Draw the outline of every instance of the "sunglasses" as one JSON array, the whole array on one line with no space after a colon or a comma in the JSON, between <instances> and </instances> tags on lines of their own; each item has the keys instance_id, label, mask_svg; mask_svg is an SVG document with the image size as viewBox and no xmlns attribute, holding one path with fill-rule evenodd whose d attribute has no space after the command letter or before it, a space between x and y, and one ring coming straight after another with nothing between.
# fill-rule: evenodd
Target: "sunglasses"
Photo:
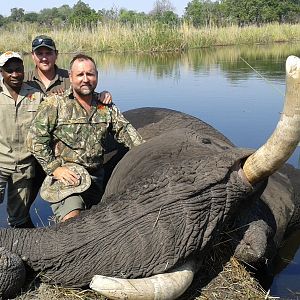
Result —
<instances>
[{"instance_id":1,"label":"sunglasses","mask_svg":"<svg viewBox=\"0 0 300 300\"><path fill-rule=\"evenodd\" d=\"M37 38L39 39L34 39L32 43L32 48L34 48L38 46L43 45L53 47L55 48L55 44L52 39L46 38Z\"/></svg>"}]
</instances>

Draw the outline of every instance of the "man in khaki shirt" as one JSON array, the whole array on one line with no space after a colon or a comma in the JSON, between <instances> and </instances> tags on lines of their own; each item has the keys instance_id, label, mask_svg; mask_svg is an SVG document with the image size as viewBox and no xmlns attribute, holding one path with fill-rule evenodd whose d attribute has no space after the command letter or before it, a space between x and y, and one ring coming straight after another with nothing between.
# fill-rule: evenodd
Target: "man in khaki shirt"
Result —
<instances>
[{"instance_id":1,"label":"man in khaki shirt","mask_svg":"<svg viewBox=\"0 0 300 300\"><path fill-rule=\"evenodd\" d=\"M36 113L38 107L43 98L43 94L39 91L23 82L24 78L24 67L22 58L17 52L7 51L0 56L0 72L2 76L0 84L0 120L1 124L0 129L0 203L3 202L6 186L8 198L7 202L8 222L11 227L33 227L29 214L30 207L36 195L32 190L32 185L35 168L35 161L31 153L27 150L26 143L27 132Z\"/></svg>"},{"instance_id":2,"label":"man in khaki shirt","mask_svg":"<svg viewBox=\"0 0 300 300\"><path fill-rule=\"evenodd\" d=\"M70 87L69 71L58 67L56 63L59 53L55 43L51 37L44 35L37 35L32 41L32 50L31 54L35 67L32 71L26 72L24 82L44 93L47 96L54 94L62 95L64 91L68 90ZM38 163L36 166L36 175L34 183L34 193L38 194L38 190L42 183L46 175ZM112 96L108 91L99 92L99 100L104 104L110 104L112 101Z\"/></svg>"}]
</instances>

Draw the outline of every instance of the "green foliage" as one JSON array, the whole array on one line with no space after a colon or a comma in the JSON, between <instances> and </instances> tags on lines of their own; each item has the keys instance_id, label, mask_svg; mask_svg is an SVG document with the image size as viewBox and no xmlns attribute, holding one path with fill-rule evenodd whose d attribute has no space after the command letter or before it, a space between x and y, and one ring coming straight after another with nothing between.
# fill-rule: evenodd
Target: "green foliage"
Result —
<instances>
[{"instance_id":1,"label":"green foliage","mask_svg":"<svg viewBox=\"0 0 300 300\"><path fill-rule=\"evenodd\" d=\"M132 25L136 24L140 24L144 22L149 20L149 17L144 13L139 13L132 10L121 9L119 13L119 20L121 23L122 24L128 24Z\"/></svg>"},{"instance_id":2,"label":"green foliage","mask_svg":"<svg viewBox=\"0 0 300 300\"><path fill-rule=\"evenodd\" d=\"M101 20L101 16L93 9L90 8L89 5L84 3L83 1L79 0L74 6L71 14L69 18L69 22L72 24L77 25L87 25L91 26L91 25L96 23Z\"/></svg>"},{"instance_id":3,"label":"green foliage","mask_svg":"<svg viewBox=\"0 0 300 300\"><path fill-rule=\"evenodd\" d=\"M300 5L300 1L290 0L221 0L221 6L227 21L235 24L242 25L247 25L254 24L259 26L262 24L273 22L286 23L291 22L289 23L299 22Z\"/></svg>"},{"instance_id":4,"label":"green foliage","mask_svg":"<svg viewBox=\"0 0 300 300\"><path fill-rule=\"evenodd\" d=\"M33 23L38 22L39 15L37 13L33 12L29 13L26 13L24 16L23 20L26 22L28 22Z\"/></svg>"},{"instance_id":5,"label":"green foliage","mask_svg":"<svg viewBox=\"0 0 300 300\"><path fill-rule=\"evenodd\" d=\"M176 14L172 11L165 11L158 14L152 16L152 20L157 21L160 23L165 24L172 26L178 25L180 22L180 20L177 14Z\"/></svg>"},{"instance_id":6,"label":"green foliage","mask_svg":"<svg viewBox=\"0 0 300 300\"><path fill-rule=\"evenodd\" d=\"M24 8L12 8L10 17L4 17L0 15L0 27L6 26L10 23L34 23L39 25L52 26L60 28L67 26L92 27L100 22L106 23L111 22L119 23L122 25L148 24L150 22L161 24L165 24L171 27L180 26L184 21L196 27L227 26L233 25L244 26L254 25L259 26L273 22L284 23L299 23L300 19L300 0L198 0L191 0L187 4L183 18L181 18L175 13L175 9L170 0L155 0L153 4L153 9L148 13L124 9L118 9L114 7L110 9L103 9L96 11L83 1L79 0L73 7L66 5L56 8L57 7L42 9L39 13L33 12L25 13Z\"/></svg>"},{"instance_id":7,"label":"green foliage","mask_svg":"<svg viewBox=\"0 0 300 300\"><path fill-rule=\"evenodd\" d=\"M0 27L4 25L5 23L6 25L7 19L8 18L3 17L5 16L0 15Z\"/></svg>"},{"instance_id":8,"label":"green foliage","mask_svg":"<svg viewBox=\"0 0 300 300\"><path fill-rule=\"evenodd\" d=\"M11 12L10 18L9 16L10 21L15 22L19 22L23 21L24 17L24 12L26 11L22 8L13 8L12 7Z\"/></svg>"},{"instance_id":9,"label":"green foliage","mask_svg":"<svg viewBox=\"0 0 300 300\"><path fill-rule=\"evenodd\" d=\"M214 1L208 0L191 0L193 1L189 2L185 10L186 10L185 14L184 16L187 21L192 24L196 27L205 26L211 26L220 25L222 21L222 16L219 3Z\"/></svg>"},{"instance_id":10,"label":"green foliage","mask_svg":"<svg viewBox=\"0 0 300 300\"><path fill-rule=\"evenodd\" d=\"M180 19L176 13L174 12L175 10L174 6L172 4L169 0L156 0L154 4L153 8L149 14L152 21L154 21L158 22L162 24L167 24L171 26L174 26L179 24L180 23Z\"/></svg>"},{"instance_id":11,"label":"green foliage","mask_svg":"<svg viewBox=\"0 0 300 300\"><path fill-rule=\"evenodd\" d=\"M172 4L169 0L156 0L154 3L153 9L150 13L150 14L155 16L156 15L160 15L168 11L170 11L174 12L175 10L174 6Z\"/></svg>"}]
</instances>

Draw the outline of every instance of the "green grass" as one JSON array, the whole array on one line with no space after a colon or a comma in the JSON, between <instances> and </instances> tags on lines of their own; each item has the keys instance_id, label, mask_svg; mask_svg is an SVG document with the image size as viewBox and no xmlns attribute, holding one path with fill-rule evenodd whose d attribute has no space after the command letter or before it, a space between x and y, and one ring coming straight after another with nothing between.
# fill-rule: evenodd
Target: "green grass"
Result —
<instances>
[{"instance_id":1,"label":"green grass","mask_svg":"<svg viewBox=\"0 0 300 300\"><path fill-rule=\"evenodd\" d=\"M155 23L148 23L132 26L115 23L110 23L106 24L99 24L92 27L81 27L75 26L59 28L44 28L34 24L13 24L1 29L0 37L0 51L13 50L28 54L31 50L31 42L34 37L39 34L46 34L51 36L55 40L58 50L62 53L67 53L95 51L126 52L163 52L178 51L187 49L217 46L261 44L266 44L278 42L289 42L300 41L300 25L280 24L271 24L259 27L253 26L244 27L232 26L219 28L215 27L195 28L185 23L178 27L171 27Z\"/></svg>"}]
</instances>

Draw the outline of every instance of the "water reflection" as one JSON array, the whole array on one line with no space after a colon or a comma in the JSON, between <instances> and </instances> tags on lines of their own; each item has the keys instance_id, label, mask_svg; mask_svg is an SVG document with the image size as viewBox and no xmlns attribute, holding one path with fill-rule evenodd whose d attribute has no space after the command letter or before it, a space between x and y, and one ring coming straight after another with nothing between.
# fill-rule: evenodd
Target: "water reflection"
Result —
<instances>
[{"instance_id":1,"label":"water reflection","mask_svg":"<svg viewBox=\"0 0 300 300\"><path fill-rule=\"evenodd\" d=\"M152 106L165 107L185 112L200 118L212 125L226 135L235 145L250 148L257 148L264 143L273 131L280 116L283 104L283 97L285 86L285 70L284 61L289 54L300 56L300 44L278 44L271 46L264 45L233 47L223 47L191 50L185 53L156 53L152 54L138 53L130 54L96 53L92 54L99 66L100 80L97 90L105 89L112 92L114 100L122 111L143 106ZM292 237L293 247L287 242L286 246L282 248L283 254L286 248L292 252L288 255L295 262L286 268L285 263L279 260L277 270L279 274L275 279L271 291L280 296L284 286L285 290L289 288L295 292L300 290L298 286L290 285L293 277L298 282L300 278L300 255L298 250L300 242L299 234ZM39 198L32 208L32 213L35 223L40 225L47 224L50 211L49 205ZM58 63L60 67L67 68L72 55L59 55ZM299 146L288 162L299 168ZM31 69L33 65L30 56L25 56L25 69ZM0 225L5 224L4 205L0 206L1 220ZM281 279L280 274L284 274L286 269L289 280Z\"/></svg>"},{"instance_id":2,"label":"water reflection","mask_svg":"<svg viewBox=\"0 0 300 300\"><path fill-rule=\"evenodd\" d=\"M300 55L300 46L296 43L280 43L272 45L261 45L251 46L247 45L238 47L224 47L197 49L182 53L178 52L174 53L123 53L122 55L111 53L91 53L100 69L107 70L113 68L119 71L132 68L137 72L153 74L157 79L167 77L180 78L180 70L183 66L196 73L201 72L209 72L211 67L218 64L223 72L227 74L229 79L233 75L239 74L234 79L246 79L248 75L253 74L253 71L240 59L241 57L257 70L262 72L266 78L271 79L280 77L283 71L282 62L287 56L292 54L298 56ZM58 66L68 69L72 55L68 54L60 54L58 58ZM24 57L25 70L28 70L34 67L30 55ZM278 62L274 64L269 63L270 60Z\"/></svg>"}]
</instances>

